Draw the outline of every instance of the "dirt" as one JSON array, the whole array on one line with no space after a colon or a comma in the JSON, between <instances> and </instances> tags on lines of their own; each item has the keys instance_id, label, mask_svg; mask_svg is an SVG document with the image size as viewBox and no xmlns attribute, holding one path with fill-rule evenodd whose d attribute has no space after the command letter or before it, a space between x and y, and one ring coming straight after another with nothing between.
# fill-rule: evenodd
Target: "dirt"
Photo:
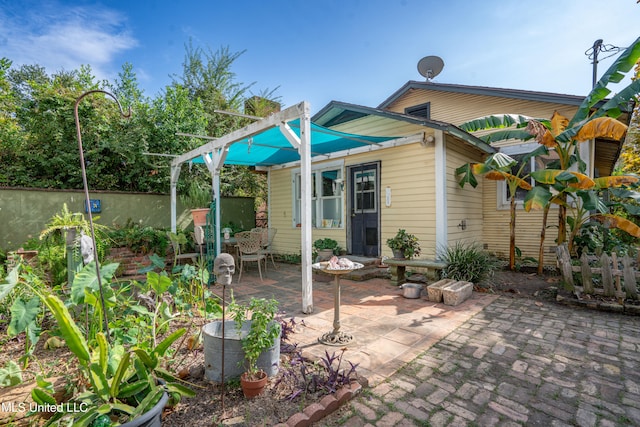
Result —
<instances>
[{"instance_id":1,"label":"dirt","mask_svg":"<svg viewBox=\"0 0 640 427\"><path fill-rule=\"evenodd\" d=\"M279 381L284 376L296 371L288 368L291 360L285 351L281 356L281 366L279 374L270 380L265 391L259 397L249 400L244 397L237 381L232 381L224 385L224 399L221 384L212 384L204 378L204 356L201 345L194 350L181 349L174 356L174 371L180 373L183 378L196 392L196 397L184 399L176 407L167 409L164 414L165 424L174 427L186 426L193 427L218 425L249 426L270 426L285 421L291 416L322 397L323 393L315 393L288 400L291 388L286 381ZM555 301L556 292L568 294L559 284L559 277L554 275L539 276L535 273L499 271L489 280L475 287L476 292L496 293L511 298L530 298L538 300L541 304ZM73 356L63 348L51 350L43 348L48 336L44 333L37 345L29 370L23 376L24 381L22 385L11 388L0 389L0 402L18 401L20 394L27 397L36 375L42 369L50 376L59 376L58 383L61 387L70 381L70 374L73 369ZM24 353L24 334L10 339L6 336L6 324L0 324L0 343L2 347L0 354L0 368L9 360L17 361ZM6 420L0 410L0 424L6 424ZM288 381L298 381L289 377Z\"/></svg>"}]
</instances>

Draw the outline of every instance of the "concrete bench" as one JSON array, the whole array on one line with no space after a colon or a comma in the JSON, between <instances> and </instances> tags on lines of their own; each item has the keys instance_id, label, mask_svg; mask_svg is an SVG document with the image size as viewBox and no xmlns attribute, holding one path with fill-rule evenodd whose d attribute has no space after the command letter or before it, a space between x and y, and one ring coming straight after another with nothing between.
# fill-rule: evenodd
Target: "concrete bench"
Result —
<instances>
[{"instance_id":1,"label":"concrete bench","mask_svg":"<svg viewBox=\"0 0 640 427\"><path fill-rule=\"evenodd\" d=\"M430 270L442 270L447 266L447 262L423 259L403 259L389 258L383 262L390 267L391 279L391 283L398 286L406 282L406 267L424 268Z\"/></svg>"}]
</instances>

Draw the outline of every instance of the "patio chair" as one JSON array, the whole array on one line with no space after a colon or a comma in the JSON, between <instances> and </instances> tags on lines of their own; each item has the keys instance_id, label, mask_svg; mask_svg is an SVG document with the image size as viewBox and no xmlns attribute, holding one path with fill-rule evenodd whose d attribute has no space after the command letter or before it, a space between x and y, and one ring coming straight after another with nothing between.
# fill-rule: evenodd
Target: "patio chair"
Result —
<instances>
[{"instance_id":1,"label":"patio chair","mask_svg":"<svg viewBox=\"0 0 640 427\"><path fill-rule=\"evenodd\" d=\"M274 238L277 232L277 228L270 228L259 227L251 230L253 231L261 233L261 244L262 248L260 252L266 256L271 258L274 269L277 269L273 256L272 246ZM265 259L265 271L266 269L267 262Z\"/></svg>"},{"instance_id":2,"label":"patio chair","mask_svg":"<svg viewBox=\"0 0 640 427\"><path fill-rule=\"evenodd\" d=\"M206 246L205 235L204 228L201 226L194 226L193 238L199 251L201 259L203 257Z\"/></svg>"},{"instance_id":3,"label":"patio chair","mask_svg":"<svg viewBox=\"0 0 640 427\"><path fill-rule=\"evenodd\" d=\"M261 263L264 259L266 265L266 255L261 252L262 248L261 243L261 233L249 231L237 233L236 232L235 237L238 249L238 253L240 262L240 270L238 282L240 282L245 262L257 262L261 281L263 281L261 269Z\"/></svg>"},{"instance_id":4,"label":"patio chair","mask_svg":"<svg viewBox=\"0 0 640 427\"><path fill-rule=\"evenodd\" d=\"M180 260L191 260L194 265L197 261L198 253L181 253L181 245L186 244L186 238L184 238L184 235L179 236L175 233L169 232L168 236L172 246L174 254L174 261L173 265L174 267L178 264Z\"/></svg>"}]
</instances>

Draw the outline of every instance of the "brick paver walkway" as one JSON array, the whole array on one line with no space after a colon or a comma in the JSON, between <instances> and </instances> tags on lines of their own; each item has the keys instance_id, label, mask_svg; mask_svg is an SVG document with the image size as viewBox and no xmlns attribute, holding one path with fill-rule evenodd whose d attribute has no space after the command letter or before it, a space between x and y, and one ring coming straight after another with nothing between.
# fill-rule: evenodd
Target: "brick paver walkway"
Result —
<instances>
[{"instance_id":1,"label":"brick paver walkway","mask_svg":"<svg viewBox=\"0 0 640 427\"><path fill-rule=\"evenodd\" d=\"M346 410L320 421L317 425L374 426L640 426L640 318L636 317L540 303L526 299L500 297L383 382L368 390L351 402Z\"/></svg>"}]
</instances>

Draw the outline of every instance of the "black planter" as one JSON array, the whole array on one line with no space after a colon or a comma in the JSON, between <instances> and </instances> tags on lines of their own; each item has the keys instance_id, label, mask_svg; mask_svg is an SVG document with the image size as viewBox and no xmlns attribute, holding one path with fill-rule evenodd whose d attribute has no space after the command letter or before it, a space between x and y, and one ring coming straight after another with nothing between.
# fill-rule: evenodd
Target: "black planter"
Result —
<instances>
[{"instance_id":1,"label":"black planter","mask_svg":"<svg viewBox=\"0 0 640 427\"><path fill-rule=\"evenodd\" d=\"M405 259L404 252L404 250L398 249L392 249L394 259Z\"/></svg>"},{"instance_id":2,"label":"black planter","mask_svg":"<svg viewBox=\"0 0 640 427\"><path fill-rule=\"evenodd\" d=\"M155 406L145 413L138 417L126 423L120 425L120 427L162 427L162 414L163 410L167 403L169 397L167 392L165 391L161 398Z\"/></svg>"}]
</instances>

